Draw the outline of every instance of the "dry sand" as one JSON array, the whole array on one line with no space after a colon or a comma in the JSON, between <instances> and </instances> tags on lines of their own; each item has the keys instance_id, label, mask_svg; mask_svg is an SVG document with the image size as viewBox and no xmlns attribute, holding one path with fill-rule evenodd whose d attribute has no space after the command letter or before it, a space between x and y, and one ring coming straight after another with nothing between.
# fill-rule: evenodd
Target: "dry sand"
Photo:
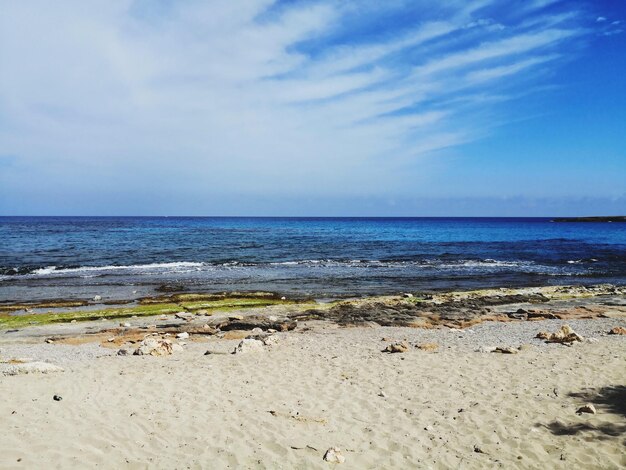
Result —
<instances>
[{"instance_id":1,"label":"dry sand","mask_svg":"<svg viewBox=\"0 0 626 470\"><path fill-rule=\"evenodd\" d=\"M626 336L600 336L614 326L626 326L625 320L600 319L568 322L582 336L599 338L597 342L565 346L532 339L539 330L554 330L564 322L485 323L464 331L399 328L339 328L317 322L288 333L278 333L279 342L259 353L203 355L205 351L230 352L239 341L210 338L189 342L184 351L167 357L135 356L122 357L96 343L80 345L0 342L2 359L27 356L35 360L51 360L66 370L44 375L0 376L0 412L3 434L0 443L0 468L347 468L625 468L626 460ZM480 345L513 346L531 344L515 355L475 352ZM380 339L408 340L411 350L401 354L380 353L389 342ZM331 447L339 447L346 462L336 465L323 461L324 452ZM577 415L576 410L585 403L593 403L598 413ZM421 351L413 344L438 343L436 352Z\"/></svg>"}]
</instances>

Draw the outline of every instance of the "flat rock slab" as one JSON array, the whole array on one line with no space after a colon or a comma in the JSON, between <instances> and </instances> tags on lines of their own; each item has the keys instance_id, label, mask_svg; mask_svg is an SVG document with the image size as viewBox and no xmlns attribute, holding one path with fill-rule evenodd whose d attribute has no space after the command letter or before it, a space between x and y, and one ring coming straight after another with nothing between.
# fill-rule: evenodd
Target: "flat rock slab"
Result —
<instances>
[{"instance_id":1,"label":"flat rock slab","mask_svg":"<svg viewBox=\"0 0 626 470\"><path fill-rule=\"evenodd\" d=\"M26 362L28 363L13 364L4 371L4 375L11 376L26 374L44 374L56 372L62 372L64 369L61 367L50 363L44 362Z\"/></svg>"}]
</instances>

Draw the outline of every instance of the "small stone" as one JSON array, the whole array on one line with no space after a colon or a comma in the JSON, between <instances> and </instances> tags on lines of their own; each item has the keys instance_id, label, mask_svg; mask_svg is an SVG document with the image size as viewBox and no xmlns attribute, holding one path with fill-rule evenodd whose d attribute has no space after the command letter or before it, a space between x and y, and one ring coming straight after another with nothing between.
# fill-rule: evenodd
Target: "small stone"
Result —
<instances>
[{"instance_id":1,"label":"small stone","mask_svg":"<svg viewBox=\"0 0 626 470\"><path fill-rule=\"evenodd\" d=\"M495 352L497 348L494 346L481 346L475 350L475 352L484 353L490 353Z\"/></svg>"},{"instance_id":2,"label":"small stone","mask_svg":"<svg viewBox=\"0 0 626 470\"><path fill-rule=\"evenodd\" d=\"M262 341L256 339L246 338L241 341L237 346L233 352L233 354L242 354L254 352L260 352L264 351L264 345Z\"/></svg>"},{"instance_id":3,"label":"small stone","mask_svg":"<svg viewBox=\"0 0 626 470\"><path fill-rule=\"evenodd\" d=\"M46 339L45 342L49 344L53 344L54 342L54 340L50 338Z\"/></svg>"},{"instance_id":4,"label":"small stone","mask_svg":"<svg viewBox=\"0 0 626 470\"><path fill-rule=\"evenodd\" d=\"M71 323L76 323L77 321L78 320L75 319L71 320L70 324Z\"/></svg>"},{"instance_id":5,"label":"small stone","mask_svg":"<svg viewBox=\"0 0 626 470\"><path fill-rule=\"evenodd\" d=\"M283 296L282 295L281 300L286 300L286 298L287 297Z\"/></svg>"},{"instance_id":6,"label":"small stone","mask_svg":"<svg viewBox=\"0 0 626 470\"><path fill-rule=\"evenodd\" d=\"M276 336L268 336L262 339L264 345L269 346L270 346L278 344L279 340L280 339Z\"/></svg>"},{"instance_id":7,"label":"small stone","mask_svg":"<svg viewBox=\"0 0 626 470\"><path fill-rule=\"evenodd\" d=\"M94 296L93 300L97 302L102 300L102 297L99 295L95 295L97 296Z\"/></svg>"},{"instance_id":8,"label":"small stone","mask_svg":"<svg viewBox=\"0 0 626 470\"><path fill-rule=\"evenodd\" d=\"M483 454L485 453L478 445L474 445L473 450L475 453L479 453Z\"/></svg>"},{"instance_id":9,"label":"small stone","mask_svg":"<svg viewBox=\"0 0 626 470\"><path fill-rule=\"evenodd\" d=\"M159 356L168 355L172 354L173 350L171 341L167 339L164 339L152 336L148 336L140 344L138 348L134 351L133 355L146 355Z\"/></svg>"},{"instance_id":10,"label":"small stone","mask_svg":"<svg viewBox=\"0 0 626 470\"><path fill-rule=\"evenodd\" d=\"M257 327L255 327L250 331L250 335L252 336L263 335L264 333L264 332L261 328Z\"/></svg>"},{"instance_id":11,"label":"small stone","mask_svg":"<svg viewBox=\"0 0 626 470\"><path fill-rule=\"evenodd\" d=\"M175 336L179 339L186 339L190 336L188 332L180 332L182 333L179 333Z\"/></svg>"},{"instance_id":12,"label":"small stone","mask_svg":"<svg viewBox=\"0 0 626 470\"><path fill-rule=\"evenodd\" d=\"M378 395L379 397L386 398L387 396L384 391L380 391Z\"/></svg>"},{"instance_id":13,"label":"small stone","mask_svg":"<svg viewBox=\"0 0 626 470\"><path fill-rule=\"evenodd\" d=\"M417 347L418 349L426 351L434 351L438 349L438 344L434 343L421 343L423 344L418 344Z\"/></svg>"},{"instance_id":14,"label":"small stone","mask_svg":"<svg viewBox=\"0 0 626 470\"><path fill-rule=\"evenodd\" d=\"M402 341L403 342L399 342L393 343L387 346L382 352L397 353L403 353L409 350L409 346L406 342Z\"/></svg>"},{"instance_id":15,"label":"small stone","mask_svg":"<svg viewBox=\"0 0 626 470\"><path fill-rule=\"evenodd\" d=\"M175 314L175 316L176 318L181 319L186 321L190 321L193 317L194 315L190 313L186 312L179 312Z\"/></svg>"},{"instance_id":16,"label":"small stone","mask_svg":"<svg viewBox=\"0 0 626 470\"><path fill-rule=\"evenodd\" d=\"M577 414L587 413L592 414L596 414L596 410L593 404L585 404L576 411Z\"/></svg>"},{"instance_id":17,"label":"small stone","mask_svg":"<svg viewBox=\"0 0 626 470\"><path fill-rule=\"evenodd\" d=\"M126 328L130 328L131 326L131 324L127 322L123 322L125 323L120 323L120 326Z\"/></svg>"},{"instance_id":18,"label":"small stone","mask_svg":"<svg viewBox=\"0 0 626 470\"><path fill-rule=\"evenodd\" d=\"M180 352L184 351L183 346L182 344L177 344L175 343L171 345L171 348L172 352Z\"/></svg>"},{"instance_id":19,"label":"small stone","mask_svg":"<svg viewBox=\"0 0 626 470\"><path fill-rule=\"evenodd\" d=\"M62 399L63 398L59 395L54 395L53 398L53 400L57 401L61 401Z\"/></svg>"},{"instance_id":20,"label":"small stone","mask_svg":"<svg viewBox=\"0 0 626 470\"><path fill-rule=\"evenodd\" d=\"M556 333L540 332L536 335L536 338L543 339L550 343L572 344L577 341L581 342L585 339L573 330L569 325L562 325L560 329Z\"/></svg>"},{"instance_id":21,"label":"small stone","mask_svg":"<svg viewBox=\"0 0 626 470\"><path fill-rule=\"evenodd\" d=\"M126 349L121 349L117 351L117 355L120 356L125 356L129 355L129 351Z\"/></svg>"},{"instance_id":22,"label":"small stone","mask_svg":"<svg viewBox=\"0 0 626 470\"><path fill-rule=\"evenodd\" d=\"M333 463L344 463L345 461L345 457L341 454L341 450L339 448L335 447L330 447L325 453L323 457L323 460Z\"/></svg>"},{"instance_id":23,"label":"small stone","mask_svg":"<svg viewBox=\"0 0 626 470\"><path fill-rule=\"evenodd\" d=\"M268 317L268 320L274 322L278 321L278 317L273 315L272 315Z\"/></svg>"},{"instance_id":24,"label":"small stone","mask_svg":"<svg viewBox=\"0 0 626 470\"><path fill-rule=\"evenodd\" d=\"M44 374L56 372L61 372L64 370L59 366L45 362L28 362L26 363L12 364L9 368L4 371L4 375L11 376L19 375L24 374L39 373Z\"/></svg>"},{"instance_id":25,"label":"small stone","mask_svg":"<svg viewBox=\"0 0 626 470\"><path fill-rule=\"evenodd\" d=\"M402 297L407 298L413 298L414 296L413 294L409 293L404 293L403 292Z\"/></svg>"},{"instance_id":26,"label":"small stone","mask_svg":"<svg viewBox=\"0 0 626 470\"><path fill-rule=\"evenodd\" d=\"M611 329L608 333L608 334L613 335L626 335L626 328L624 327L619 326Z\"/></svg>"},{"instance_id":27,"label":"small stone","mask_svg":"<svg viewBox=\"0 0 626 470\"><path fill-rule=\"evenodd\" d=\"M494 351L491 352L493 352L505 354L516 354L519 352L518 349L516 349L512 347L496 347Z\"/></svg>"},{"instance_id":28,"label":"small stone","mask_svg":"<svg viewBox=\"0 0 626 470\"><path fill-rule=\"evenodd\" d=\"M244 317L240 315L231 315L230 317L229 315L229 320L234 321L239 321L243 320Z\"/></svg>"},{"instance_id":29,"label":"small stone","mask_svg":"<svg viewBox=\"0 0 626 470\"><path fill-rule=\"evenodd\" d=\"M107 342L111 342L115 341L115 337L111 337L107 339Z\"/></svg>"}]
</instances>

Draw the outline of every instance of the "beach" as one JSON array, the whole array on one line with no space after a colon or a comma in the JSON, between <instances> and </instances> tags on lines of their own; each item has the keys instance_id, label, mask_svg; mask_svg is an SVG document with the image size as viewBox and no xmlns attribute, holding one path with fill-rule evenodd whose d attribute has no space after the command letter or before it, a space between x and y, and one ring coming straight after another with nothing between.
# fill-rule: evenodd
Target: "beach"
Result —
<instances>
[{"instance_id":1,"label":"beach","mask_svg":"<svg viewBox=\"0 0 626 470\"><path fill-rule=\"evenodd\" d=\"M372 321L343 323L332 315L333 310L385 304L390 308L412 302L411 298L364 299L323 307L329 319L301 319L293 329L260 328L262 317L286 326L307 305L272 306L194 314L192 319L166 315L107 320L47 324L3 331L0 342L0 393L3 397L0 408L6 433L0 445L1 468L332 468L621 468L625 466L626 336L608 333L615 328L626 327L624 296L619 288L611 296L572 289L572 298L551 299L544 304L506 303L496 307L470 326L458 327L442 317L428 327L384 326ZM182 347L164 355L133 355L149 337L167 338ZM541 331L556 332L566 323L581 339L566 343L548 343L536 335ZM42 361L64 369L45 373L19 373L21 364ZM493 292L446 294L458 299L493 299ZM192 333L209 320L225 329L208 334ZM530 311L530 305L544 316L516 320L519 309ZM400 353L383 352L395 343L407 347ZM324 461L327 450L337 448L332 457L342 463ZM576 412L585 405L593 405L595 413ZM230 329L230 325L245 325L251 330ZM548 319L554 312L562 318Z\"/></svg>"}]
</instances>

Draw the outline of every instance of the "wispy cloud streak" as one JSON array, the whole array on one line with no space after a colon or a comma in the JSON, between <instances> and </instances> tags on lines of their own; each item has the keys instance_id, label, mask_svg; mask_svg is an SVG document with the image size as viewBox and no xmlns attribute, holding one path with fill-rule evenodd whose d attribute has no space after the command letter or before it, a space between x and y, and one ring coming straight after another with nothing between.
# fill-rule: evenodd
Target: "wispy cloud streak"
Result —
<instances>
[{"instance_id":1,"label":"wispy cloud streak","mask_svg":"<svg viewBox=\"0 0 626 470\"><path fill-rule=\"evenodd\" d=\"M542 72L556 65L569 44L585 34L576 12L544 7L554 2L538 2L522 15L500 15L506 3L483 1L467 6L466 2L332 2L216 1L154 2L138 1L50 2L30 0L3 3L0 18L0 138L3 154L16 155L20 165L40 177L56 178L75 189L104 188L104 182L89 179L96 174L149 191L155 181L210 186L212 191L279 191L286 193L343 193L409 191L412 179L399 176L420 157L484 136L495 123L485 108L517 95L516 82L541 84ZM482 119L469 119L480 106Z\"/></svg>"}]
</instances>

